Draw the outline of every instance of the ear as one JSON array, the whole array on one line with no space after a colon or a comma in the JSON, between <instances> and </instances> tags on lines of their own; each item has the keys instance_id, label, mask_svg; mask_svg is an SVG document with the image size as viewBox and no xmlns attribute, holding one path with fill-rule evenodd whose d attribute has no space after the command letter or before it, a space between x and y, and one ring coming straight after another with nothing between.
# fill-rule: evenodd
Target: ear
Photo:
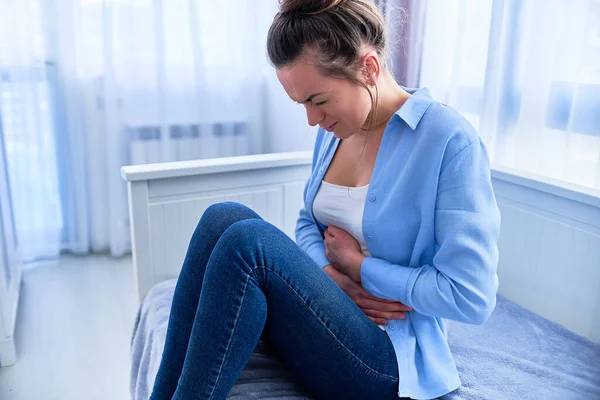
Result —
<instances>
[{"instance_id":1,"label":"ear","mask_svg":"<svg viewBox=\"0 0 600 400\"><path fill-rule=\"evenodd\" d=\"M370 86L375 86L381 73L381 66L378 54L375 50L369 50L363 55L361 64L365 75L366 83Z\"/></svg>"}]
</instances>

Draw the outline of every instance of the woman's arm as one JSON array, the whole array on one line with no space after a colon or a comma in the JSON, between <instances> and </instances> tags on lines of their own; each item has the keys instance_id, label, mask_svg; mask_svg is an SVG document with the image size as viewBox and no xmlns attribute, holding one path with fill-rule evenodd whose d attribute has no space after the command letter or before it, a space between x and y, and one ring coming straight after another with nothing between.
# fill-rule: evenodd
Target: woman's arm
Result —
<instances>
[{"instance_id":1,"label":"woman's arm","mask_svg":"<svg viewBox=\"0 0 600 400\"><path fill-rule=\"evenodd\" d=\"M296 241L299 247L303 249L321 268L331 264L329 260L326 256L326 251L324 243L320 233L312 218L303 206L296 227Z\"/></svg>"},{"instance_id":2,"label":"woman's arm","mask_svg":"<svg viewBox=\"0 0 600 400\"><path fill-rule=\"evenodd\" d=\"M306 208L306 203L300 211L299 217L297 221L295 233L296 238L296 242L322 269L331 263L325 255L325 246L320 232L313 218ZM316 139L313 153L312 170L314 172L324 134L322 129L319 128ZM306 199L310 181L310 178L304 189L304 199Z\"/></svg>"},{"instance_id":3,"label":"woman's arm","mask_svg":"<svg viewBox=\"0 0 600 400\"><path fill-rule=\"evenodd\" d=\"M361 265L361 283L367 292L377 297L400 301L422 314L450 319L473 324L481 324L485 322L495 307L498 282L496 271L498 259L497 243L500 225L500 216L491 184L488 156L484 146L479 139L463 149L448 162L440 174L435 213L435 238L439 248L430 264L415 268L392 264L384 260L370 257L364 259Z\"/></svg>"}]
</instances>

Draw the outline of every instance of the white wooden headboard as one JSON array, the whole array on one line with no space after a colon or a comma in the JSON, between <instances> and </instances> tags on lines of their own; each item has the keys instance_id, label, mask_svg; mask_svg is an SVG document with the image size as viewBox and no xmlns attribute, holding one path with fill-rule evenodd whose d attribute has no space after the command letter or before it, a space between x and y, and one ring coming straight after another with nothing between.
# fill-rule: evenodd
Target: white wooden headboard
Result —
<instances>
[{"instance_id":1,"label":"white wooden headboard","mask_svg":"<svg viewBox=\"0 0 600 400\"><path fill-rule=\"evenodd\" d=\"M304 186L310 173L312 157L311 152L269 154L123 167L122 175L128 182L128 189L133 256L138 295L140 301L156 283L178 276L190 238L203 212L212 204L224 201L235 201L249 206L265 219L293 237L297 216L302 204Z\"/></svg>"},{"instance_id":2,"label":"white wooden headboard","mask_svg":"<svg viewBox=\"0 0 600 400\"><path fill-rule=\"evenodd\" d=\"M553 182L544 182L540 177L528 177L508 171L493 170L491 175L502 216L499 269L500 293L518 303L581 334L600 342L600 193L590 190L567 188ZM303 189L310 172L312 152L295 152L123 167L122 176L128 183L131 231L138 297L142 299L152 286L167 279L177 277L192 233L204 210L212 204L223 201L236 201L247 205L292 237L298 213L302 205Z\"/></svg>"}]
</instances>

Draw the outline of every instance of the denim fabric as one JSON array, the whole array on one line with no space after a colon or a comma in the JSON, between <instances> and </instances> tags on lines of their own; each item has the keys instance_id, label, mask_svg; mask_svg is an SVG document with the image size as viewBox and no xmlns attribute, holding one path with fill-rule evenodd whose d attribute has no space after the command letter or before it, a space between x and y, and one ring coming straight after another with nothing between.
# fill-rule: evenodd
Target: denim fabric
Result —
<instances>
[{"instance_id":1,"label":"denim fabric","mask_svg":"<svg viewBox=\"0 0 600 400\"><path fill-rule=\"evenodd\" d=\"M268 340L281 356L285 364L303 386L317 399L397 399L398 371L394 348L387 334L366 316L358 307L294 241L246 207L235 203L220 203L207 209L193 234L174 294L164 351L151 399L224 399L238 378L261 335Z\"/></svg>"}]
</instances>

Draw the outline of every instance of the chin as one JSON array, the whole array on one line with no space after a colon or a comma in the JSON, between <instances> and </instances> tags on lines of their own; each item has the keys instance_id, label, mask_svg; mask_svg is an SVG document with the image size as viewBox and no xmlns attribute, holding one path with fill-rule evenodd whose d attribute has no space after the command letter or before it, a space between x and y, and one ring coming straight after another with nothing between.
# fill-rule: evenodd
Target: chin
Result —
<instances>
[{"instance_id":1,"label":"chin","mask_svg":"<svg viewBox=\"0 0 600 400\"><path fill-rule=\"evenodd\" d=\"M348 131L344 131L339 129L336 129L332 132L334 136L340 139L346 139L350 138L353 134L354 133L349 133Z\"/></svg>"}]
</instances>

